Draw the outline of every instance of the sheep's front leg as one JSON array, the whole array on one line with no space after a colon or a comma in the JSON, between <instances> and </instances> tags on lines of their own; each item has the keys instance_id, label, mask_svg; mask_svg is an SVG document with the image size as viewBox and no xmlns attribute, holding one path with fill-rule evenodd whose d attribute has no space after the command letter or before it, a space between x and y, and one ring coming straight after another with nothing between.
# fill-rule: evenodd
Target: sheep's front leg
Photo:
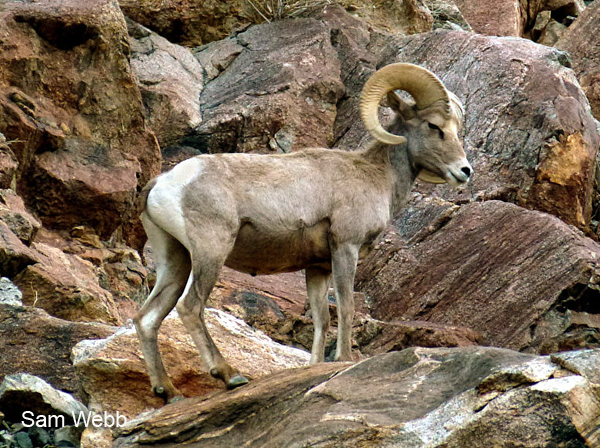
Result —
<instances>
[{"instance_id":1,"label":"sheep's front leg","mask_svg":"<svg viewBox=\"0 0 600 448\"><path fill-rule=\"evenodd\" d=\"M352 360L351 351L352 325L354 314L354 281L359 251L359 247L351 244L337 246L333 251L332 256L332 268L336 299L338 311L338 336L335 359L337 361L348 361Z\"/></svg>"},{"instance_id":2,"label":"sheep's front leg","mask_svg":"<svg viewBox=\"0 0 600 448\"><path fill-rule=\"evenodd\" d=\"M331 272L320 268L312 267L306 269L306 281L308 297L311 309L314 329L314 333L310 363L313 364L324 361L324 357L326 337L330 322L329 308L327 297Z\"/></svg>"}]
</instances>

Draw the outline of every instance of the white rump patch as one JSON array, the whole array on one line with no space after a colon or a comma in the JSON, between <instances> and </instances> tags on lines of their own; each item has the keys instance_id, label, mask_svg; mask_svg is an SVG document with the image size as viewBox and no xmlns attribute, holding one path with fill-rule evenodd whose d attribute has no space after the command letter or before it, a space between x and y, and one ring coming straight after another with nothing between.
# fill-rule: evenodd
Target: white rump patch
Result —
<instances>
[{"instance_id":1,"label":"white rump patch","mask_svg":"<svg viewBox=\"0 0 600 448\"><path fill-rule=\"evenodd\" d=\"M185 223L181 204L183 195L184 188L201 174L204 168L205 161L195 157L186 160L178 164L170 171L159 176L156 184L150 192L147 202L147 208L146 212L154 223L180 241L184 246L189 247L185 230Z\"/></svg>"}]
</instances>

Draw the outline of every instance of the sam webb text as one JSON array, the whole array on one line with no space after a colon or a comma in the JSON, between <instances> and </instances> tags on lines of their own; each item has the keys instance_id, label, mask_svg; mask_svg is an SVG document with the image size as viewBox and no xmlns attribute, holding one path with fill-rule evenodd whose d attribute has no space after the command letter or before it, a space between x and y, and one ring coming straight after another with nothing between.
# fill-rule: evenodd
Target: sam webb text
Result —
<instances>
[{"instance_id":1,"label":"sam webb text","mask_svg":"<svg viewBox=\"0 0 600 448\"><path fill-rule=\"evenodd\" d=\"M83 426L87 427L92 426L98 428L103 427L108 428L124 426L127 422L127 418L117 411L115 415L105 412L102 414L98 414L91 412L72 413L72 419L76 427ZM24 427L56 428L66 426L65 415L36 415L31 411L25 411L22 415L22 423Z\"/></svg>"}]
</instances>

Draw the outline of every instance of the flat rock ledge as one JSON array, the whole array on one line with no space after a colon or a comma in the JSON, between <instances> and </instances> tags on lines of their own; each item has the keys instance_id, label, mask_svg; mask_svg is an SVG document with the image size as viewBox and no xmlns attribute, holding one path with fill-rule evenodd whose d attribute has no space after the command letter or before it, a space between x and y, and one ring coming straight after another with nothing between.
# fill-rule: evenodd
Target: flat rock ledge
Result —
<instances>
[{"instance_id":1,"label":"flat rock ledge","mask_svg":"<svg viewBox=\"0 0 600 448\"><path fill-rule=\"evenodd\" d=\"M454 348L413 348L376 356L353 365L348 363L329 363L282 371L255 381L239 389L180 401L140 416L118 430L115 447L174 446L207 447L301 447L308 446L331 447L457 447L526 446L531 447L564 446L574 447L600 446L600 378L595 367L600 364L600 350L583 350L551 356L529 355L505 349L486 347L458 347Z\"/></svg>"}]
</instances>

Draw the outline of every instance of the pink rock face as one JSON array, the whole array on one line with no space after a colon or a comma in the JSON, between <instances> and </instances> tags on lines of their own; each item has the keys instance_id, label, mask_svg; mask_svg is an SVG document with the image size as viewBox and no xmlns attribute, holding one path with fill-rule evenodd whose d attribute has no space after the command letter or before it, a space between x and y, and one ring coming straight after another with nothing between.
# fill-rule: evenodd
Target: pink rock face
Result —
<instances>
[{"instance_id":1,"label":"pink rock face","mask_svg":"<svg viewBox=\"0 0 600 448\"><path fill-rule=\"evenodd\" d=\"M598 276L597 260L600 255L600 246L554 217L538 212L527 211L517 206L497 201L464 205L441 227L412 240L406 247L397 249L375 276L359 272L358 285L371 301L373 316L382 320L417 319L432 323L467 327L484 335L486 344L521 350L545 352L587 346L597 346L600 339L593 323L587 330L577 325L583 321L580 315L571 316L572 311L589 313L591 323L599 310L594 303L598 296L593 288Z\"/></svg>"},{"instance_id":2,"label":"pink rock face","mask_svg":"<svg viewBox=\"0 0 600 448\"><path fill-rule=\"evenodd\" d=\"M494 36L522 36L526 17L521 8L520 0L488 0L484 1L474 0L457 0L456 4L467 21L476 33Z\"/></svg>"},{"instance_id":3,"label":"pink rock face","mask_svg":"<svg viewBox=\"0 0 600 448\"><path fill-rule=\"evenodd\" d=\"M541 11L551 11L560 10L560 15L564 16L568 15L576 16L585 8L585 4L580 0L456 0L456 4L467 21L476 33L494 36L508 36L523 37L529 34L535 22L538 15Z\"/></svg>"},{"instance_id":4,"label":"pink rock face","mask_svg":"<svg viewBox=\"0 0 600 448\"><path fill-rule=\"evenodd\" d=\"M244 48L219 76L207 84L200 97L200 106L203 111L203 122L183 140L183 144L192 146L203 152L289 152L303 147L328 146L333 143L333 131L337 103L343 96L344 86L340 78L340 63L331 42L330 29L323 23L313 19L300 19L290 22L280 21L253 27L235 36L234 42ZM201 59L211 58L204 52L218 51L222 48L210 45L195 55Z\"/></svg>"},{"instance_id":5,"label":"pink rock face","mask_svg":"<svg viewBox=\"0 0 600 448\"><path fill-rule=\"evenodd\" d=\"M85 341L74 348L74 364L84 390L90 397L90 409L114 412L118 411L131 418L143 411L161 406L164 402L152 394L145 364L139 346L139 341L133 328L123 328L113 336L101 341ZM208 309L206 315L207 326L212 337L234 367L249 378L258 378L283 369L307 365L310 353L277 344L262 333L247 326L244 322L218 310ZM173 382L186 397L197 396L224 389L224 384L210 375L205 369L191 338L179 319L169 317L164 321L159 334L159 344L167 370Z\"/></svg>"},{"instance_id":6,"label":"pink rock face","mask_svg":"<svg viewBox=\"0 0 600 448\"><path fill-rule=\"evenodd\" d=\"M111 324L118 324L122 321L119 310L113 297L108 291L99 286L96 270L92 264L75 255L66 254L59 249L40 243L34 243L33 247L40 262L27 267L13 280L23 293L23 300L25 304L45 309L51 315L67 320L75 321L100 322Z\"/></svg>"},{"instance_id":7,"label":"pink rock face","mask_svg":"<svg viewBox=\"0 0 600 448\"><path fill-rule=\"evenodd\" d=\"M96 323L75 323L50 316L45 311L38 308L0 305L0 332L4 335L0 339L0 351L2 355L2 361L0 365L0 383L4 376L24 372L41 377L50 383L54 387L61 390L77 394L81 393L78 379L71 361L71 348L81 340L105 338L115 332L118 328Z\"/></svg>"},{"instance_id":8,"label":"pink rock face","mask_svg":"<svg viewBox=\"0 0 600 448\"><path fill-rule=\"evenodd\" d=\"M141 237L135 224L134 198L137 188L159 172L159 149L153 134L146 128L141 97L130 68L126 25L115 0L95 0L91 2L55 1L39 3L12 3L3 9L0 27L0 108L3 112L0 121L0 130L7 138L18 161L17 185L29 208L38 214L45 226L66 229L83 224L93 227L102 238L107 238L118 228L125 226L125 238L132 242Z\"/></svg>"},{"instance_id":9,"label":"pink rock face","mask_svg":"<svg viewBox=\"0 0 600 448\"><path fill-rule=\"evenodd\" d=\"M596 119L600 120L600 33L597 32L600 28L600 3L594 1L567 30L561 38L556 44L557 48L568 51L571 55L573 65L573 69L577 75L580 83L590 102L592 111Z\"/></svg>"}]
</instances>

